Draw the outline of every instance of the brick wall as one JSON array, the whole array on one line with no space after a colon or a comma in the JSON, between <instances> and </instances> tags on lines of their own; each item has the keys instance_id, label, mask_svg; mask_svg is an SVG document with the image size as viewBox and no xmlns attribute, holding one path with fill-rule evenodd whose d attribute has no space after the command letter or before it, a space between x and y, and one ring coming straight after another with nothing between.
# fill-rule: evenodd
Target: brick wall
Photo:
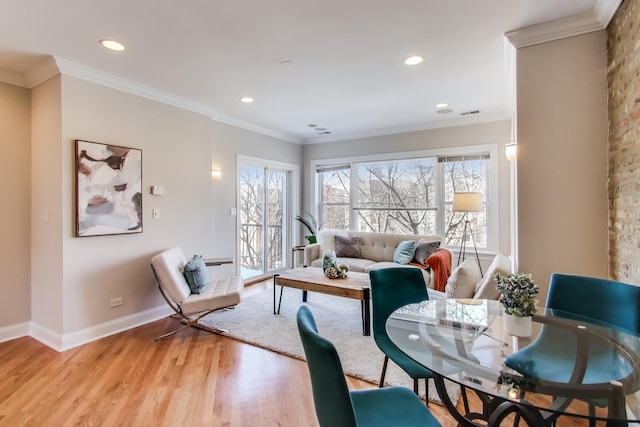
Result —
<instances>
[{"instance_id":1,"label":"brick wall","mask_svg":"<svg viewBox=\"0 0 640 427\"><path fill-rule=\"evenodd\" d=\"M608 159L609 165L608 199L609 207L609 274L612 279L629 283L640 284L640 8L638 0L624 0L608 28L607 48L608 52L608 93L609 137Z\"/></svg>"}]
</instances>

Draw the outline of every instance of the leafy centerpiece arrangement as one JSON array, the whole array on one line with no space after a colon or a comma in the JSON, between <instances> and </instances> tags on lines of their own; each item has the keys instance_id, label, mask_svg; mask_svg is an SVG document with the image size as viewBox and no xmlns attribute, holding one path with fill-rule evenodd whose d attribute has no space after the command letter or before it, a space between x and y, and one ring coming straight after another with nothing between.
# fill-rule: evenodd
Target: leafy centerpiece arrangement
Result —
<instances>
[{"instance_id":1,"label":"leafy centerpiece arrangement","mask_svg":"<svg viewBox=\"0 0 640 427\"><path fill-rule=\"evenodd\" d=\"M538 300L534 297L539 293L539 289L532 279L531 274L517 273L506 275L502 275L496 272L494 279L496 283L496 287L500 294L499 300L505 309L506 316L503 316L505 329L507 333L516 336L529 336L531 333L531 316L536 313Z\"/></svg>"}]
</instances>

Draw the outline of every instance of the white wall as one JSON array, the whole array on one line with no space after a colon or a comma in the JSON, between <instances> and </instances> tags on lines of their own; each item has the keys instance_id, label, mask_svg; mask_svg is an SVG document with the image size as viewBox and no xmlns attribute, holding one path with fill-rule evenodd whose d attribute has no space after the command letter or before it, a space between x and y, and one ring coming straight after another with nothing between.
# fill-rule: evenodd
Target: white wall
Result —
<instances>
[{"instance_id":1,"label":"white wall","mask_svg":"<svg viewBox=\"0 0 640 427\"><path fill-rule=\"evenodd\" d=\"M209 117L68 76L59 75L33 89L33 142L31 195L33 199L31 257L38 261L33 264L32 335L54 348L64 349L163 315L167 310L153 279L149 262L154 253L178 244L188 258L196 252L208 256L234 256L236 249L236 217L229 216L229 208L236 206L235 173L236 155L243 154L300 164L301 146L212 121ZM74 210L75 206L74 139L140 148L143 160L143 233L75 238ZM165 196L151 196L150 185L163 185ZM212 164L224 172L219 182L211 179ZM122 307L110 308L110 300L117 297L125 299ZM161 218L153 221L150 211L160 209ZM42 222L44 210L50 211L50 222Z\"/></svg>"},{"instance_id":2,"label":"white wall","mask_svg":"<svg viewBox=\"0 0 640 427\"><path fill-rule=\"evenodd\" d=\"M607 60L605 30L520 49L517 52L517 105L518 179L519 271L532 273L535 281L541 288L541 299L545 300L551 272L559 272L607 278L608 239L607 228Z\"/></svg>"},{"instance_id":3,"label":"white wall","mask_svg":"<svg viewBox=\"0 0 640 427\"><path fill-rule=\"evenodd\" d=\"M312 210L313 202L312 184L313 180L313 172L309 165L313 160L402 152L495 143L498 145L498 206L499 226L498 247L499 253L510 255L510 215L509 164L504 155L504 145L510 142L511 131L510 120L495 122L421 131L406 133L303 146L303 201L305 209Z\"/></svg>"},{"instance_id":4,"label":"white wall","mask_svg":"<svg viewBox=\"0 0 640 427\"><path fill-rule=\"evenodd\" d=\"M10 325L21 324L30 320L30 203L30 175L31 149L30 138L31 95L29 90L6 84L0 82L0 158L4 160L0 173L0 192L2 199L0 206L0 254L0 269L3 273L0 277L0 293L3 297L4 304L0 314L0 328ZM24 333L17 329L10 332L8 336Z\"/></svg>"},{"instance_id":5,"label":"white wall","mask_svg":"<svg viewBox=\"0 0 640 427\"><path fill-rule=\"evenodd\" d=\"M60 149L61 133L61 101L60 76L55 76L32 90L32 102L31 119L32 123L31 146L31 302L31 314L32 328L37 329L37 334L49 344L56 339L55 335L62 330L63 299L62 294L63 273L62 264L62 226L64 219L62 215L62 187L63 175L61 165L63 161L63 154ZM45 222L45 214L48 218Z\"/></svg>"}]
</instances>

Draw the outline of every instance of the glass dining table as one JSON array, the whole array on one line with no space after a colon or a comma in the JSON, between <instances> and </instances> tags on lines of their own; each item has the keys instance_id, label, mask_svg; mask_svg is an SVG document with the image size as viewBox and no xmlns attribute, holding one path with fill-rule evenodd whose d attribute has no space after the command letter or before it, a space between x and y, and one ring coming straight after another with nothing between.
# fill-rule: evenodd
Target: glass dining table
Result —
<instances>
[{"instance_id":1,"label":"glass dining table","mask_svg":"<svg viewBox=\"0 0 640 427\"><path fill-rule=\"evenodd\" d=\"M559 416L572 416L604 421L608 427L640 424L640 337L629 331L622 330L592 319L553 309L539 309L532 319L532 333L530 337L515 337L505 332L503 324L504 309L497 300L439 299L404 306L392 313L386 323L387 333L396 346L408 356L434 373L434 381L442 402L459 424L465 426L498 425L513 412L530 426L552 425ZM464 411L460 411L446 392L445 379L460 384L463 390ZM466 390L474 390L482 403L482 410L470 411Z\"/></svg>"}]
</instances>

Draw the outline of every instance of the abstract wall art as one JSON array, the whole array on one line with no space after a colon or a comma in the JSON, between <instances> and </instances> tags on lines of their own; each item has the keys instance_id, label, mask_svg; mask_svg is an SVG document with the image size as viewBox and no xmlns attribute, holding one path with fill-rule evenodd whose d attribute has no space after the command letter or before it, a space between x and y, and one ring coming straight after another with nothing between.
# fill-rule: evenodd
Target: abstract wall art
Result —
<instances>
[{"instance_id":1,"label":"abstract wall art","mask_svg":"<svg viewBox=\"0 0 640 427\"><path fill-rule=\"evenodd\" d=\"M76 237L139 233L143 232L142 215L142 153L140 149L76 140L75 145L76 201Z\"/></svg>"}]
</instances>

